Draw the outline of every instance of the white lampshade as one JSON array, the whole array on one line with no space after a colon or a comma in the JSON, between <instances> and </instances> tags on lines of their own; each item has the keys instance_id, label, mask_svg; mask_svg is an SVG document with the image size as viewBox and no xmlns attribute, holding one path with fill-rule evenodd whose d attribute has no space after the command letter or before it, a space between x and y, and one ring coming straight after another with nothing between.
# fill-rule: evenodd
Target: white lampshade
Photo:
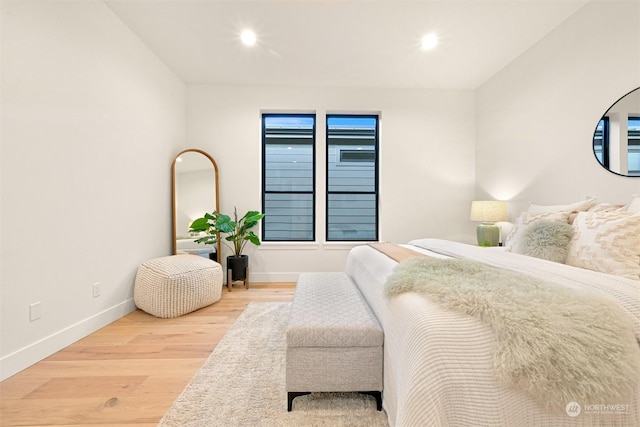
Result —
<instances>
[{"instance_id":1,"label":"white lampshade","mask_svg":"<svg viewBox=\"0 0 640 427\"><path fill-rule=\"evenodd\" d=\"M470 216L471 221L494 222L505 221L508 219L507 212L507 206L505 201L472 201Z\"/></svg>"}]
</instances>

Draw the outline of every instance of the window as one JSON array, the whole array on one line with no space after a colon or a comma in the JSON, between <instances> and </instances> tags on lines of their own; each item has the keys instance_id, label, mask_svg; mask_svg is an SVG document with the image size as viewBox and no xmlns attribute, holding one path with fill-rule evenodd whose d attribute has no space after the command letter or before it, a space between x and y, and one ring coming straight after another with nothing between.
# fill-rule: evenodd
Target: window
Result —
<instances>
[{"instance_id":1,"label":"window","mask_svg":"<svg viewBox=\"0 0 640 427\"><path fill-rule=\"evenodd\" d=\"M628 117L628 176L640 176L640 117Z\"/></svg>"},{"instance_id":2,"label":"window","mask_svg":"<svg viewBox=\"0 0 640 427\"><path fill-rule=\"evenodd\" d=\"M314 241L315 234L315 116L299 114L280 115L274 114L264 114L262 118L263 166L263 211L266 215L262 222L262 241Z\"/></svg>"},{"instance_id":3,"label":"window","mask_svg":"<svg viewBox=\"0 0 640 427\"><path fill-rule=\"evenodd\" d=\"M627 158L627 173L624 175L633 176L640 176L640 117L628 117L627 124L626 142ZM611 168L610 156L610 123L611 119L608 117L603 117L598 124L594 133L593 144L595 156L602 165L608 169ZM624 139L624 130L621 136Z\"/></svg>"},{"instance_id":4,"label":"window","mask_svg":"<svg viewBox=\"0 0 640 427\"><path fill-rule=\"evenodd\" d=\"M352 150L340 149L340 155L339 160L341 164L348 162L375 162L375 150Z\"/></svg>"},{"instance_id":5,"label":"window","mask_svg":"<svg viewBox=\"0 0 640 427\"><path fill-rule=\"evenodd\" d=\"M376 241L378 236L378 121L378 116L327 115L326 129L327 141L327 241Z\"/></svg>"},{"instance_id":6,"label":"window","mask_svg":"<svg viewBox=\"0 0 640 427\"><path fill-rule=\"evenodd\" d=\"M607 168L609 168L609 130L609 117L603 117L599 122L596 128L594 136L594 150L596 157L600 163Z\"/></svg>"}]
</instances>

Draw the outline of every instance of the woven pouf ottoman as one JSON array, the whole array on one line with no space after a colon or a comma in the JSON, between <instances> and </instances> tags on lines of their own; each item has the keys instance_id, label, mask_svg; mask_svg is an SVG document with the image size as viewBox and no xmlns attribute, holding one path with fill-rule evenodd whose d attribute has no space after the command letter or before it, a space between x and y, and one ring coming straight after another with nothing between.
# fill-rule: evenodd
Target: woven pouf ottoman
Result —
<instances>
[{"instance_id":1,"label":"woven pouf ottoman","mask_svg":"<svg viewBox=\"0 0 640 427\"><path fill-rule=\"evenodd\" d=\"M135 280L134 295L134 301L137 307L146 312L160 318L171 318L180 316L217 302L221 298L222 286L222 269L220 264L206 258L194 255L175 255L153 259L145 262L138 268Z\"/></svg>"}]
</instances>

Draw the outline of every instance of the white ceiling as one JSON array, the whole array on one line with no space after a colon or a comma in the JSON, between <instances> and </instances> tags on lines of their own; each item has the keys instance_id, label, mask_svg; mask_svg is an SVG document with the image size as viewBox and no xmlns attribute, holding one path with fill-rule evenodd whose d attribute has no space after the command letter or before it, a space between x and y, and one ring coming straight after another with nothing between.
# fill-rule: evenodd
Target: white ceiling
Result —
<instances>
[{"instance_id":1,"label":"white ceiling","mask_svg":"<svg viewBox=\"0 0 640 427\"><path fill-rule=\"evenodd\" d=\"M358 0L257 0L105 0L106 5L188 84L238 84L459 89L475 89L521 54L583 6L589 0L466 0L413 1L395 0L374 1ZM440 43L433 51L421 51L420 38L429 31L439 34ZM252 28L258 36L257 45L249 49L241 44L239 34L243 28Z\"/></svg>"}]
</instances>

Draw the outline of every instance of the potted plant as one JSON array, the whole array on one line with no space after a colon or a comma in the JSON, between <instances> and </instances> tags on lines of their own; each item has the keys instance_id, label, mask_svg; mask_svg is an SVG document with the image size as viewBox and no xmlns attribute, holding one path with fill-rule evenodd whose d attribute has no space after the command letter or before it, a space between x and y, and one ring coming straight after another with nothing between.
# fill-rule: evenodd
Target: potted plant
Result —
<instances>
[{"instance_id":1,"label":"potted plant","mask_svg":"<svg viewBox=\"0 0 640 427\"><path fill-rule=\"evenodd\" d=\"M196 243L200 243L214 246L213 252L208 255L210 259L217 262L219 261L219 256L217 252L217 245L219 241L220 233L216 230L214 225L216 221L216 219L220 214L215 211L211 213L205 213L204 217L198 218L191 223L189 227L189 232L193 235L203 236L193 241ZM204 236L201 235L204 231Z\"/></svg>"},{"instance_id":2,"label":"potted plant","mask_svg":"<svg viewBox=\"0 0 640 427\"><path fill-rule=\"evenodd\" d=\"M195 241L199 243L212 244L216 244L220 238L220 234L226 234L222 242L232 249L233 255L227 256L227 268L232 270L232 280L246 280L246 271L248 267L248 256L243 254L244 246L249 242L255 245L259 246L261 243L258 237L252 230L265 215L256 211L248 211L243 217L239 218L235 207L233 221L230 216L218 212L206 213L204 216L193 221L190 228L191 231L200 232L205 232L207 235Z\"/></svg>"}]
</instances>

